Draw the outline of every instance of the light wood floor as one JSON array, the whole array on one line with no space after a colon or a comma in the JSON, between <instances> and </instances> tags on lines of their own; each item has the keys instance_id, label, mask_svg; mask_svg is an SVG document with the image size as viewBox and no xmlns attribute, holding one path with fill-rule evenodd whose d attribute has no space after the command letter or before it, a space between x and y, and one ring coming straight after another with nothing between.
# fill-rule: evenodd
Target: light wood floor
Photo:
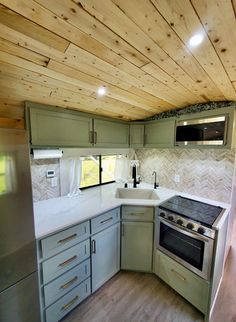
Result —
<instances>
[{"instance_id":1,"label":"light wood floor","mask_svg":"<svg viewBox=\"0 0 236 322\"><path fill-rule=\"evenodd\" d=\"M93 295L86 300L66 317L62 322L160 322L203 322L203 315L163 282L154 275L141 273L127 272L120 272ZM228 257L222 284L211 320L211 322L236 322L236 224L235 226L234 235L232 248Z\"/></svg>"}]
</instances>

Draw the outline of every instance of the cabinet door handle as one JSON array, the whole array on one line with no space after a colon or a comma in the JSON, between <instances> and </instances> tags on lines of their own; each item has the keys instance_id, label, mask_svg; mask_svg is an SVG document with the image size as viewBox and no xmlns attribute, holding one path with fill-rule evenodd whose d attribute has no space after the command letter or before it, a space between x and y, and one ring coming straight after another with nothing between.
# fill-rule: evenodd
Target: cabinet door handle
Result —
<instances>
[{"instance_id":1,"label":"cabinet door handle","mask_svg":"<svg viewBox=\"0 0 236 322\"><path fill-rule=\"evenodd\" d=\"M122 236L124 236L125 233L124 224L122 224L122 230L121 228L122 232Z\"/></svg>"},{"instance_id":2,"label":"cabinet door handle","mask_svg":"<svg viewBox=\"0 0 236 322\"><path fill-rule=\"evenodd\" d=\"M114 218L112 217L109 218L100 222L100 224L104 224L112 220Z\"/></svg>"},{"instance_id":3,"label":"cabinet door handle","mask_svg":"<svg viewBox=\"0 0 236 322\"><path fill-rule=\"evenodd\" d=\"M69 302L61 307L61 310L64 311L66 310L71 306L77 301L78 301L79 297L78 295L76 296Z\"/></svg>"},{"instance_id":4,"label":"cabinet door handle","mask_svg":"<svg viewBox=\"0 0 236 322\"><path fill-rule=\"evenodd\" d=\"M70 264L72 262L76 259L77 259L77 255L74 255L74 256L63 262L59 264L58 263L58 267L63 267Z\"/></svg>"},{"instance_id":5,"label":"cabinet door handle","mask_svg":"<svg viewBox=\"0 0 236 322\"><path fill-rule=\"evenodd\" d=\"M89 131L89 143L94 143L94 137L93 133L95 133L93 131Z\"/></svg>"},{"instance_id":6,"label":"cabinet door handle","mask_svg":"<svg viewBox=\"0 0 236 322\"><path fill-rule=\"evenodd\" d=\"M95 254L96 254L96 241L94 240L92 240L92 253Z\"/></svg>"},{"instance_id":7,"label":"cabinet door handle","mask_svg":"<svg viewBox=\"0 0 236 322\"><path fill-rule=\"evenodd\" d=\"M66 289L73 284L78 280L78 276L75 276L75 277L71 279L71 280L64 284L59 287L59 289Z\"/></svg>"},{"instance_id":8,"label":"cabinet door handle","mask_svg":"<svg viewBox=\"0 0 236 322\"><path fill-rule=\"evenodd\" d=\"M177 277L183 281L186 281L186 278L184 277L173 269L170 270L177 276Z\"/></svg>"},{"instance_id":9,"label":"cabinet door handle","mask_svg":"<svg viewBox=\"0 0 236 322\"><path fill-rule=\"evenodd\" d=\"M97 142L97 133L98 132L94 131L94 144L98 143Z\"/></svg>"},{"instance_id":10,"label":"cabinet door handle","mask_svg":"<svg viewBox=\"0 0 236 322\"><path fill-rule=\"evenodd\" d=\"M59 244L63 244L68 242L75 238L76 238L77 234L76 233L74 234L69 236L65 238L58 241L57 243Z\"/></svg>"}]
</instances>

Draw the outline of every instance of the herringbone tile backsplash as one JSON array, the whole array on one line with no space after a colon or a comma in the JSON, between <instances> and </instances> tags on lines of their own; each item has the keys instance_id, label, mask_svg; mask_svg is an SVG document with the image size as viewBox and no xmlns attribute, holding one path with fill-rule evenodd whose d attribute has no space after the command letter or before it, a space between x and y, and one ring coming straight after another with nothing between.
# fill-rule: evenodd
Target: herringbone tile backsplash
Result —
<instances>
[{"instance_id":1,"label":"herringbone tile backsplash","mask_svg":"<svg viewBox=\"0 0 236 322\"><path fill-rule=\"evenodd\" d=\"M157 178L160 186L208 198L225 202L230 202L235 158L235 151L231 150L213 149L139 149L135 151L137 156L140 161L140 167L139 171L143 182L153 183L153 179L152 174L153 170L157 170ZM31 170L33 190L33 197L34 201L38 201L53 198L60 196L60 179L59 162L56 158L55 160L31 160ZM55 170L55 174L58 179L58 187L51 187L51 180L46 178L46 170L50 169ZM174 180L174 174L180 175L180 182L175 184Z\"/></svg>"},{"instance_id":2,"label":"herringbone tile backsplash","mask_svg":"<svg viewBox=\"0 0 236 322\"><path fill-rule=\"evenodd\" d=\"M32 180L33 200L34 202L53 198L61 196L60 195L60 186L59 182L60 178L59 171L59 163L58 159L51 159L35 160L31 159L31 174ZM55 176L56 176L58 180L58 184L56 187L52 187L51 184L51 180L50 178L46 178L46 171L48 170L54 170L55 172Z\"/></svg>"},{"instance_id":3,"label":"herringbone tile backsplash","mask_svg":"<svg viewBox=\"0 0 236 322\"><path fill-rule=\"evenodd\" d=\"M152 171L156 170L158 179L160 186L208 198L225 202L230 202L235 160L235 150L219 149L137 149L136 152L137 157L140 161L140 174L143 182L153 183ZM175 183L174 178L175 175L180 175L180 183Z\"/></svg>"}]
</instances>

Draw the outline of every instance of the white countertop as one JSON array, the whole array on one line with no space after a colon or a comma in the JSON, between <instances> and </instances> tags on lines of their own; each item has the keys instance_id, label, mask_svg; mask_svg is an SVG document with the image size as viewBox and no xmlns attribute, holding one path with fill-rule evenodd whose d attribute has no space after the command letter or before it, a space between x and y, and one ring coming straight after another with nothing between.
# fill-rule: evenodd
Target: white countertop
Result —
<instances>
[{"instance_id":1,"label":"white countertop","mask_svg":"<svg viewBox=\"0 0 236 322\"><path fill-rule=\"evenodd\" d=\"M225 208L227 212L230 210L230 205L225 203L219 202L180 192L160 187L155 190L160 199L158 200L130 199L119 199L115 197L116 188L123 186L122 184L114 183L110 184L83 190L81 194L75 197L60 197L42 201L35 202L34 205L35 234L37 239L44 237L86 220L122 205L132 205L157 206L167 199L177 194L182 196ZM142 188L152 188L153 186L149 184L142 183L137 189Z\"/></svg>"}]
</instances>

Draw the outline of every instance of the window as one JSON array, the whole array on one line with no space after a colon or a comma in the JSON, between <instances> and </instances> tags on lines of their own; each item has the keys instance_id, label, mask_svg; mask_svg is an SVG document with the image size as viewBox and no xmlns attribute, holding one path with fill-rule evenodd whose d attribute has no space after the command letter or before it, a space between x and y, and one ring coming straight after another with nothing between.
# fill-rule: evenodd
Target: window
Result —
<instances>
[{"instance_id":1,"label":"window","mask_svg":"<svg viewBox=\"0 0 236 322\"><path fill-rule=\"evenodd\" d=\"M100 156L102 155L94 155L92 156L88 156L82 157L80 158L82 166L81 177L81 181L80 188L85 188L102 184L114 182L115 180L116 155Z\"/></svg>"},{"instance_id":2,"label":"window","mask_svg":"<svg viewBox=\"0 0 236 322\"><path fill-rule=\"evenodd\" d=\"M0 157L0 194L2 194L6 192L6 161L5 157L1 156Z\"/></svg>"}]
</instances>

